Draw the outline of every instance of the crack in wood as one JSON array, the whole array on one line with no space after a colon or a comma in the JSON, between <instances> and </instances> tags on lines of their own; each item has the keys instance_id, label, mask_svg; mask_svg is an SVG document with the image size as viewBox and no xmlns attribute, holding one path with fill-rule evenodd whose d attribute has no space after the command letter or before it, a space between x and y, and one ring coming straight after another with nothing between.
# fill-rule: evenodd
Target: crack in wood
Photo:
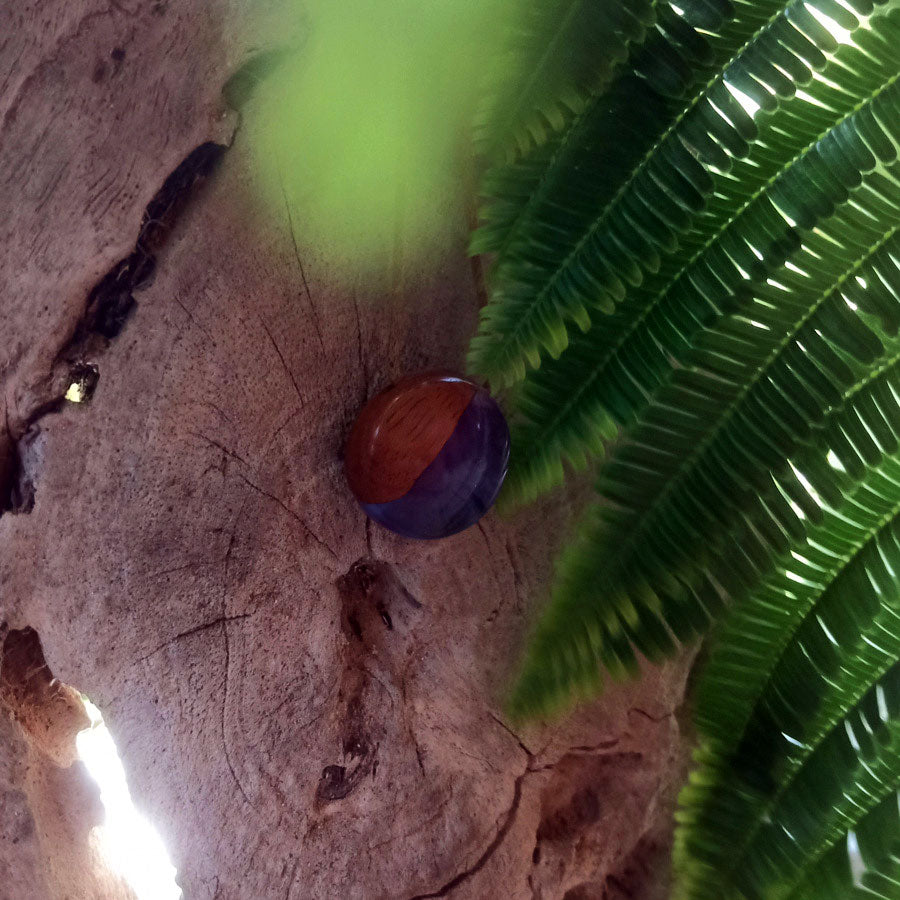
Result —
<instances>
[{"instance_id":1,"label":"crack in wood","mask_svg":"<svg viewBox=\"0 0 900 900\"><path fill-rule=\"evenodd\" d=\"M364 516L365 538L366 546L369 558L374 559L374 554L372 546L371 526L372 524L371 520L368 516Z\"/></svg>"},{"instance_id":2,"label":"crack in wood","mask_svg":"<svg viewBox=\"0 0 900 900\"><path fill-rule=\"evenodd\" d=\"M249 467L249 463L241 456L223 445L217 441L199 432L193 431L188 431L187 433L202 440L208 444L219 450L223 453Z\"/></svg>"},{"instance_id":3,"label":"crack in wood","mask_svg":"<svg viewBox=\"0 0 900 900\"><path fill-rule=\"evenodd\" d=\"M420 771L423 776L425 776L425 769L421 749L414 732L410 728L410 737L412 738L414 745L415 753Z\"/></svg>"},{"instance_id":4,"label":"crack in wood","mask_svg":"<svg viewBox=\"0 0 900 900\"><path fill-rule=\"evenodd\" d=\"M370 388L370 378L367 364L363 350L363 344L361 326L361 321L358 298L355 289L352 293L357 329L357 351L359 366L363 379L363 393L360 405L364 405L369 396Z\"/></svg>"},{"instance_id":5,"label":"crack in wood","mask_svg":"<svg viewBox=\"0 0 900 900\"><path fill-rule=\"evenodd\" d=\"M533 759L535 755L522 740L519 735L508 726L497 716L493 712L488 712L489 717L496 723L514 739L515 739L518 745L529 759Z\"/></svg>"},{"instance_id":6,"label":"crack in wood","mask_svg":"<svg viewBox=\"0 0 900 900\"><path fill-rule=\"evenodd\" d=\"M212 346L217 345L212 335L199 321L178 297L174 295L173 300L182 310L191 324L204 334Z\"/></svg>"},{"instance_id":7,"label":"crack in wood","mask_svg":"<svg viewBox=\"0 0 900 900\"><path fill-rule=\"evenodd\" d=\"M285 207L294 254L300 273L302 282L307 299L313 324L322 353L326 353L325 346L321 331L317 310L310 291L300 254L290 207L279 171L279 177L281 192Z\"/></svg>"},{"instance_id":8,"label":"crack in wood","mask_svg":"<svg viewBox=\"0 0 900 900\"><path fill-rule=\"evenodd\" d=\"M462 884L469 880L482 870L503 843L514 823L521 800L523 780L532 772L530 759L527 767L515 780L512 800L505 817L499 829L475 863L456 875L435 891L413 895L407 900L427 900L446 896Z\"/></svg>"},{"instance_id":9,"label":"crack in wood","mask_svg":"<svg viewBox=\"0 0 900 900\"><path fill-rule=\"evenodd\" d=\"M407 841L414 836L424 832L433 824L440 819L449 805L453 795L452 786L448 786L448 793L439 800L427 818L418 823L409 831L399 834L392 834L383 840L366 847L367 852L371 855L382 848L401 841Z\"/></svg>"},{"instance_id":10,"label":"crack in wood","mask_svg":"<svg viewBox=\"0 0 900 900\"><path fill-rule=\"evenodd\" d=\"M254 805L247 794L231 760L226 729L226 716L228 700L230 663L230 642L228 632L228 618L223 616L219 621L222 627L225 655L223 682L223 696L221 718L221 735L225 759L234 781L247 804L255 810Z\"/></svg>"},{"instance_id":11,"label":"crack in wood","mask_svg":"<svg viewBox=\"0 0 900 900\"><path fill-rule=\"evenodd\" d=\"M220 726L222 744L225 760L235 783L244 799L251 808L255 809L254 805L250 800L232 764L227 737L226 722L229 688L230 658L230 641L228 631L228 578L231 555L235 544L238 517L229 535L229 541L223 560L223 576L221 602L221 614L217 621L221 625L224 644L224 651L223 694L221 707Z\"/></svg>"},{"instance_id":12,"label":"crack in wood","mask_svg":"<svg viewBox=\"0 0 900 900\"><path fill-rule=\"evenodd\" d=\"M274 502L280 507L303 528L306 534L310 537L324 549L328 551L334 559L338 559L337 555L331 547L315 534L305 521L280 498L276 495L266 491L241 473L238 473L238 477L246 483L250 488Z\"/></svg>"},{"instance_id":13,"label":"crack in wood","mask_svg":"<svg viewBox=\"0 0 900 900\"><path fill-rule=\"evenodd\" d=\"M287 885L285 895L285 900L289 900L294 886L297 869L299 865L299 858L295 859L289 876L287 880Z\"/></svg>"},{"instance_id":14,"label":"crack in wood","mask_svg":"<svg viewBox=\"0 0 900 900\"><path fill-rule=\"evenodd\" d=\"M252 613L245 613L232 616L221 616L209 622L203 623L179 633L142 656L135 661L138 663L143 662L165 649L167 647L183 639L206 631L224 622L231 622L246 619L252 616ZM177 571L177 569L170 571Z\"/></svg>"},{"instance_id":15,"label":"crack in wood","mask_svg":"<svg viewBox=\"0 0 900 900\"><path fill-rule=\"evenodd\" d=\"M569 748L568 753L590 754L614 748L620 743L620 738L612 738L603 740L591 745L577 745Z\"/></svg>"},{"instance_id":16,"label":"crack in wood","mask_svg":"<svg viewBox=\"0 0 900 900\"><path fill-rule=\"evenodd\" d=\"M266 322L260 316L260 321L263 328L279 359L283 368L295 390L299 399L301 408L305 407L306 402L300 390L293 372L288 365Z\"/></svg>"},{"instance_id":17,"label":"crack in wood","mask_svg":"<svg viewBox=\"0 0 900 900\"><path fill-rule=\"evenodd\" d=\"M620 743L621 738L613 738L601 741L593 745L580 745L572 746L563 751L558 759L538 765L534 764L532 768L532 772L544 772L553 770L566 758L574 755L581 756L595 756L611 755L606 752L613 749ZM547 748L543 749L536 757L541 757ZM634 758L640 758L641 754L633 754ZM627 752L619 756L630 756Z\"/></svg>"},{"instance_id":18,"label":"crack in wood","mask_svg":"<svg viewBox=\"0 0 900 900\"><path fill-rule=\"evenodd\" d=\"M524 609L524 604L520 589L522 582L519 565L517 558L517 551L514 550L511 539L508 535L505 542L505 547L512 571L513 577L513 585L515 594L517 611L522 612Z\"/></svg>"},{"instance_id":19,"label":"crack in wood","mask_svg":"<svg viewBox=\"0 0 900 900\"><path fill-rule=\"evenodd\" d=\"M674 716L676 711L667 712L659 716L654 716L639 707L633 707L628 710L629 714L634 713L643 717L654 723L658 724Z\"/></svg>"}]
</instances>

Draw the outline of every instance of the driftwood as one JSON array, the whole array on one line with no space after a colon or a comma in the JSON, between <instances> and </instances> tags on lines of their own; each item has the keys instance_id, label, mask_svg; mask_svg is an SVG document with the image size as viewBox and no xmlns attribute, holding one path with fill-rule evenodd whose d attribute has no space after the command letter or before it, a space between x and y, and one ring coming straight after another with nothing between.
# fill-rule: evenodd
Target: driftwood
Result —
<instances>
[{"instance_id":1,"label":"driftwood","mask_svg":"<svg viewBox=\"0 0 900 900\"><path fill-rule=\"evenodd\" d=\"M384 277L348 286L304 239L303 209L261 217L249 201L255 54L302 37L303 26L258 8L251 27L238 4L122 0L18 0L0 7L0 640L0 895L12 899L131 896L95 855L87 835L101 815L97 797L73 753L73 736L84 723L72 685L99 705L120 748L135 800L164 836L187 898L640 898L666 896L671 811L687 758L679 714L688 660L657 668L561 721L513 732L502 717L502 699L533 614L545 593L552 559L579 505L579 486L509 519L490 514L478 527L439 543L404 542L366 523L344 485L341 443L361 402L400 374L434 366L458 368L478 315L478 281L465 254L466 200L446 198L460 226L440 265L414 266L399 248ZM85 402L63 399L73 383Z\"/></svg>"}]
</instances>

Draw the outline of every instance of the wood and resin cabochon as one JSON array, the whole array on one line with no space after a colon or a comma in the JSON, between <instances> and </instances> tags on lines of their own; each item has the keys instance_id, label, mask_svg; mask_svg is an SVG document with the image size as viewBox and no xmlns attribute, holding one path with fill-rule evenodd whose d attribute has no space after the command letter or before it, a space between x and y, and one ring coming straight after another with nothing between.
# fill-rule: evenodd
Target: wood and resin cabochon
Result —
<instances>
[{"instance_id":1,"label":"wood and resin cabochon","mask_svg":"<svg viewBox=\"0 0 900 900\"><path fill-rule=\"evenodd\" d=\"M345 468L348 482L362 509L374 520L403 536L418 538L437 538L456 533L475 523L492 505L505 477L510 447L508 427L500 409L488 392L471 381L446 372L429 372L405 377L372 399L361 412L350 433L345 452Z\"/></svg>"}]
</instances>

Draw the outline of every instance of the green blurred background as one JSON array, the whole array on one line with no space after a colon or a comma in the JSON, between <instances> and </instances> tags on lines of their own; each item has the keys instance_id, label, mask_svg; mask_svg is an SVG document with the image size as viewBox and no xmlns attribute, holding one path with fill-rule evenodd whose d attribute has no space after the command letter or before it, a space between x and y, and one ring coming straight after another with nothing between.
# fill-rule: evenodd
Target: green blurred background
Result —
<instances>
[{"instance_id":1,"label":"green blurred background","mask_svg":"<svg viewBox=\"0 0 900 900\"><path fill-rule=\"evenodd\" d=\"M262 128L254 147L259 184L266 202L277 206L282 217L285 202L303 217L297 224L305 242L338 261L353 275L384 267L394 245L424 255L435 251L447 237L446 199L458 194L466 160L472 159L472 127L479 101L490 84L497 85L503 63L499 53L518 0L284 0L310 23L306 46L283 60L260 88Z\"/></svg>"}]
</instances>

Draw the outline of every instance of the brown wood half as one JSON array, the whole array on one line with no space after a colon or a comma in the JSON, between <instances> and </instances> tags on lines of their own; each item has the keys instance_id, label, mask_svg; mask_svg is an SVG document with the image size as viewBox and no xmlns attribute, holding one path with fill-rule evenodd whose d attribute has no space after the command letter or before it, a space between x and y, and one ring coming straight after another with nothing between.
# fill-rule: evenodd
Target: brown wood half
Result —
<instances>
[{"instance_id":1,"label":"brown wood half","mask_svg":"<svg viewBox=\"0 0 900 900\"><path fill-rule=\"evenodd\" d=\"M406 377L376 396L365 406L350 433L345 452L345 469L351 490L362 503L385 503L402 497L439 453L455 429L460 417L473 397L476 387L469 382L442 372Z\"/></svg>"}]
</instances>

